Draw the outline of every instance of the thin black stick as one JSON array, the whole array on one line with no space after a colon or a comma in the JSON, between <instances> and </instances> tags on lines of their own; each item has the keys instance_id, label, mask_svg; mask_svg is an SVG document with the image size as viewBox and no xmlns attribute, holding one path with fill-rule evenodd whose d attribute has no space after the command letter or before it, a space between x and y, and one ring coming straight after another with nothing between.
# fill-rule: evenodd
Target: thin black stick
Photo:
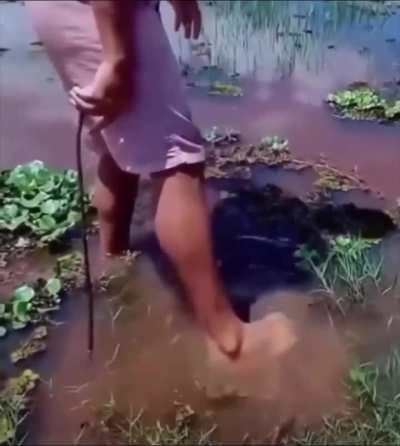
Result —
<instances>
[{"instance_id":1,"label":"thin black stick","mask_svg":"<svg viewBox=\"0 0 400 446\"><path fill-rule=\"evenodd\" d=\"M76 153L78 176L80 202L80 206L82 222L81 238L83 247L85 272L85 288L88 298L88 349L91 354L94 348L94 299L93 286L91 276L88 244L87 229L88 229L86 208L85 203L85 198L83 174L82 159L82 134L84 117L83 113L80 113L76 138Z\"/></svg>"}]
</instances>

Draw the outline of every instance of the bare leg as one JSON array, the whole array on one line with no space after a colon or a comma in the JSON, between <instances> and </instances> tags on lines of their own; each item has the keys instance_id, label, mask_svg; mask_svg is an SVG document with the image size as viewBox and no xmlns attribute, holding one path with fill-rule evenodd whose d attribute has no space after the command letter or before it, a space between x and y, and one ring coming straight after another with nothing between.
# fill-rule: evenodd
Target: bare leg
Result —
<instances>
[{"instance_id":1,"label":"bare leg","mask_svg":"<svg viewBox=\"0 0 400 446\"><path fill-rule=\"evenodd\" d=\"M98 211L98 216L100 228L100 241L103 252L107 254L119 254L129 249L129 239L130 227L137 194L139 177L122 171L116 164L110 155L102 155L99 163L98 172L98 179L96 184L93 202Z\"/></svg>"},{"instance_id":2,"label":"bare leg","mask_svg":"<svg viewBox=\"0 0 400 446\"><path fill-rule=\"evenodd\" d=\"M233 311L226 297L219 279L213 255L208 213L204 193L203 165L183 166L176 169L158 174L155 178L158 196L155 220L155 228L162 248L174 264L176 268L195 313L196 318L224 353L234 357L240 353L242 338L242 324Z\"/></svg>"}]
</instances>

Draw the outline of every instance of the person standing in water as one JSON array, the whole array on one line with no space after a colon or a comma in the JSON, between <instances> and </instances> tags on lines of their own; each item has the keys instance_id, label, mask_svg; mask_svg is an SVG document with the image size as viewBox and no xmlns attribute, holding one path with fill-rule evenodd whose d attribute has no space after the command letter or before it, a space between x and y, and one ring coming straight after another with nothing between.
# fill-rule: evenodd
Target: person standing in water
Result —
<instances>
[{"instance_id":1,"label":"person standing in water","mask_svg":"<svg viewBox=\"0 0 400 446\"><path fill-rule=\"evenodd\" d=\"M68 93L70 102L88 118L90 140L99 155L98 175L93 201L98 211L101 247L106 254L119 254L129 249L129 235L140 176L151 176L156 200L155 230L161 246L176 268L198 322L222 353L229 358L237 358L240 354L246 327L235 314L227 298L218 274L212 248L209 218L204 189L204 171L205 153L200 132L194 124L184 95L179 68L172 51L158 11L159 2L151 0L99 0L91 1L65 0L26 1L40 38ZM203 20L197 0L168 0L175 12L175 30L183 29L186 38L198 38Z\"/></svg>"}]
</instances>

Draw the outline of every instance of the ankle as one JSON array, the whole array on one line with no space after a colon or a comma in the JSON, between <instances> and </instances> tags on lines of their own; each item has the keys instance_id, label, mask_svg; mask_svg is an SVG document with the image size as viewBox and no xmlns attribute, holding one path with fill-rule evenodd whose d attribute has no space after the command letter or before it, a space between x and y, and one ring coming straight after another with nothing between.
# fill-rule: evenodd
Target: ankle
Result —
<instances>
[{"instance_id":1,"label":"ankle","mask_svg":"<svg viewBox=\"0 0 400 446\"><path fill-rule=\"evenodd\" d=\"M240 354L243 341L243 323L229 307L225 305L224 309L220 309L204 319L203 325L209 336L217 345L221 352L233 359L236 359Z\"/></svg>"}]
</instances>

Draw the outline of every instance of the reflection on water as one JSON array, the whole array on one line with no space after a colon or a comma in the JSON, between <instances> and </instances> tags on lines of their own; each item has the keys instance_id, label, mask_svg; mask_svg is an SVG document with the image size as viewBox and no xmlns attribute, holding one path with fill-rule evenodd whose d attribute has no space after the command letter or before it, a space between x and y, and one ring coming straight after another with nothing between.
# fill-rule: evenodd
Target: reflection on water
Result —
<instances>
[{"instance_id":1,"label":"reflection on water","mask_svg":"<svg viewBox=\"0 0 400 446\"><path fill-rule=\"evenodd\" d=\"M315 159L323 152L334 164L346 169L356 168L372 187L382 190L391 203L399 196L400 184L395 166L400 160L398 145L398 129L371 124L336 121L323 102L328 93L353 82L363 80L378 86L395 88L400 78L399 52L400 2L385 5L381 2L336 1L218 1L204 7L204 24L203 43L192 51L191 45L181 37L169 33L172 44L183 64L190 64L189 81L204 87L220 77L224 81L241 83L245 93L243 98L212 98L205 96L202 89L192 88L188 90L193 106L194 116L202 127L207 128L218 125L234 128L243 133L245 142L255 142L270 134L282 135L288 138L292 149L297 156ZM163 16L168 30L173 20L170 8L165 7Z\"/></svg>"},{"instance_id":2,"label":"reflection on water","mask_svg":"<svg viewBox=\"0 0 400 446\"><path fill-rule=\"evenodd\" d=\"M383 2L353 1L283 1L279 0L265 1L224 1L208 2L211 6L205 8L204 30L203 37L205 42L203 62L225 68L228 72L254 76L260 80L268 80L273 75L283 78L291 77L298 69L305 69L316 74L327 68L346 52L350 52L359 65L385 66L386 77L396 73L395 66L391 66L390 59L398 55L399 44L396 40L400 19L397 6L386 6ZM184 47L184 43L180 41L180 48Z\"/></svg>"}]
</instances>

